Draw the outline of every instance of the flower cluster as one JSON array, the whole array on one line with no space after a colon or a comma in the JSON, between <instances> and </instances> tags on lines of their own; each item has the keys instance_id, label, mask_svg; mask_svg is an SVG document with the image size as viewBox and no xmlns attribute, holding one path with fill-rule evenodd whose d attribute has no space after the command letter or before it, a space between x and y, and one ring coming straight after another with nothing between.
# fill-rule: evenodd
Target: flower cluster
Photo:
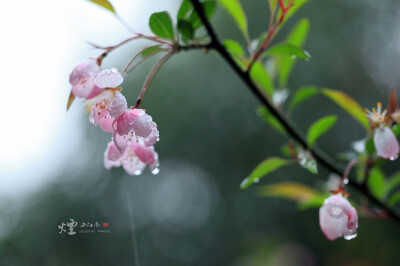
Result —
<instances>
[{"instance_id":1,"label":"flower cluster","mask_svg":"<svg viewBox=\"0 0 400 266\"><path fill-rule=\"evenodd\" d=\"M325 200L323 205L319 211L319 221L321 229L324 234L326 238L332 241L340 237L344 237L347 241L357 236L356 232L358 225L358 218L357 211L341 193L335 194L337 195L332 195Z\"/></svg>"},{"instance_id":2,"label":"flower cluster","mask_svg":"<svg viewBox=\"0 0 400 266\"><path fill-rule=\"evenodd\" d=\"M387 110L382 110L382 104L378 102L377 108L372 108L372 111L366 109L366 113L371 123L371 127L374 131L373 139L377 155L383 158L392 160L398 158L399 148L399 144L391 128L392 122L399 122L400 118L400 112L398 111L388 114Z\"/></svg>"},{"instance_id":3,"label":"flower cluster","mask_svg":"<svg viewBox=\"0 0 400 266\"><path fill-rule=\"evenodd\" d=\"M78 64L72 71L70 75L69 81L72 86L72 93L77 97L86 99L85 106L89 113L89 122L95 126L99 126L103 131L112 133L112 140L108 143L107 148L104 154L104 164L107 169L122 166L129 175L140 175L147 164L148 164L153 174L157 174L159 164L158 155L154 149L154 145L159 139L159 134L156 123L152 122L152 117L146 114L145 110L133 107L128 108L127 101L121 92L122 90L121 85L124 79L122 74L115 68L102 70L95 60L87 60Z\"/></svg>"}]
</instances>

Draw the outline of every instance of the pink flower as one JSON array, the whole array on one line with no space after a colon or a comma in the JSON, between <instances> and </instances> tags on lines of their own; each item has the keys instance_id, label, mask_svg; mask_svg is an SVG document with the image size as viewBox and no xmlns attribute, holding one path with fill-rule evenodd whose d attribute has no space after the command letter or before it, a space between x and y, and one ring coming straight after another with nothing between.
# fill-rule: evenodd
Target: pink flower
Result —
<instances>
[{"instance_id":1,"label":"pink flower","mask_svg":"<svg viewBox=\"0 0 400 266\"><path fill-rule=\"evenodd\" d=\"M154 150L154 146L148 147L144 146L141 142L135 142L131 144L127 147L122 154L112 140L110 141L104 154L104 164L106 169L110 169L113 167L117 167L122 166L127 173L131 175L140 175L148 163L153 174L157 174L159 172L158 167L159 166L158 155Z\"/></svg>"},{"instance_id":2,"label":"pink flower","mask_svg":"<svg viewBox=\"0 0 400 266\"><path fill-rule=\"evenodd\" d=\"M343 236L347 241L355 237L356 237L356 232L358 225L358 217L356 209L349 203L349 201L340 194L335 194L337 195L332 195L325 200L323 205L319 211L319 217L320 227L327 239L331 240L331 241Z\"/></svg>"},{"instance_id":3,"label":"pink flower","mask_svg":"<svg viewBox=\"0 0 400 266\"><path fill-rule=\"evenodd\" d=\"M103 131L108 132L113 132L113 128L112 125L115 118L122 114L127 108L127 103L125 98L120 91L106 90L95 98L87 101L87 107L90 111L89 120L94 126L100 125Z\"/></svg>"},{"instance_id":4,"label":"pink flower","mask_svg":"<svg viewBox=\"0 0 400 266\"><path fill-rule=\"evenodd\" d=\"M97 64L95 60L89 60L84 61L75 66L70 75L69 81L72 86L72 90L73 94L77 97L89 99L95 97L101 92L101 88L100 88L94 84L94 77L101 69Z\"/></svg>"},{"instance_id":5,"label":"pink flower","mask_svg":"<svg viewBox=\"0 0 400 266\"><path fill-rule=\"evenodd\" d=\"M153 122L151 116L147 115L143 109L128 109L116 119L113 125L114 129L113 134L113 139L118 148L122 151L131 143L140 139L145 146L151 146L155 144L159 139L159 134L156 123Z\"/></svg>"},{"instance_id":6,"label":"pink flower","mask_svg":"<svg viewBox=\"0 0 400 266\"><path fill-rule=\"evenodd\" d=\"M393 132L389 127L384 127L382 126L376 129L375 128L374 139L374 143L377 153L377 155L383 158L390 159L396 159L398 155L399 151L399 144Z\"/></svg>"},{"instance_id":7,"label":"pink flower","mask_svg":"<svg viewBox=\"0 0 400 266\"><path fill-rule=\"evenodd\" d=\"M94 84L97 86L101 88L115 88L122 84L122 83L124 79L121 73L115 68L110 68L112 69L107 69L103 70L96 75L94 80Z\"/></svg>"}]
</instances>

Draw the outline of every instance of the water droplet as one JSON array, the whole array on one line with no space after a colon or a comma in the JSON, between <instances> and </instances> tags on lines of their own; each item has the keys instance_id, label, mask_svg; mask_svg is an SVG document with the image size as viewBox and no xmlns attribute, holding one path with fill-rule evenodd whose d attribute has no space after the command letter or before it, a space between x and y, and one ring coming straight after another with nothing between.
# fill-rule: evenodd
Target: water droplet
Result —
<instances>
[{"instance_id":1,"label":"water droplet","mask_svg":"<svg viewBox=\"0 0 400 266\"><path fill-rule=\"evenodd\" d=\"M292 55L291 58L292 59L294 60L295 58L296 60L296 56L294 55Z\"/></svg>"},{"instance_id":2,"label":"water droplet","mask_svg":"<svg viewBox=\"0 0 400 266\"><path fill-rule=\"evenodd\" d=\"M349 179L347 178L346 177L343 181L344 184L348 184L349 183Z\"/></svg>"},{"instance_id":3,"label":"water droplet","mask_svg":"<svg viewBox=\"0 0 400 266\"><path fill-rule=\"evenodd\" d=\"M136 170L135 172L134 170L134 175L139 175L143 172L140 170Z\"/></svg>"},{"instance_id":4,"label":"water droplet","mask_svg":"<svg viewBox=\"0 0 400 266\"><path fill-rule=\"evenodd\" d=\"M397 154L396 156L390 157L389 160L393 161L397 159L398 158Z\"/></svg>"},{"instance_id":5,"label":"water droplet","mask_svg":"<svg viewBox=\"0 0 400 266\"><path fill-rule=\"evenodd\" d=\"M345 235L344 238L346 240L350 240L355 238L356 236L357 238L357 233L353 233L355 234Z\"/></svg>"},{"instance_id":6,"label":"water droplet","mask_svg":"<svg viewBox=\"0 0 400 266\"><path fill-rule=\"evenodd\" d=\"M151 171L153 175L157 175L160 171L159 168L155 168Z\"/></svg>"},{"instance_id":7,"label":"water droplet","mask_svg":"<svg viewBox=\"0 0 400 266\"><path fill-rule=\"evenodd\" d=\"M247 183L249 178L247 177L241 182L240 186L241 188L245 187Z\"/></svg>"},{"instance_id":8,"label":"water droplet","mask_svg":"<svg viewBox=\"0 0 400 266\"><path fill-rule=\"evenodd\" d=\"M258 183L260 181L259 178L254 178L253 182L256 183Z\"/></svg>"}]
</instances>

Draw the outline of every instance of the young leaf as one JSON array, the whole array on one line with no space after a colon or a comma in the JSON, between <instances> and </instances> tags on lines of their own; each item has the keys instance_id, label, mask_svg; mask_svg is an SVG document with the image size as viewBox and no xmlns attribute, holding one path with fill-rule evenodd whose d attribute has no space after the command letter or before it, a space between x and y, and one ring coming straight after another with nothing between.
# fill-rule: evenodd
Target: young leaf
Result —
<instances>
[{"instance_id":1,"label":"young leaf","mask_svg":"<svg viewBox=\"0 0 400 266\"><path fill-rule=\"evenodd\" d=\"M190 1L188 0L183 0L178 11L177 15L177 19L178 21L182 19L187 18L187 16L193 9L193 7Z\"/></svg>"},{"instance_id":2,"label":"young leaf","mask_svg":"<svg viewBox=\"0 0 400 266\"><path fill-rule=\"evenodd\" d=\"M258 61L256 61L252 67L250 71L250 76L253 81L261 88L262 88L265 93L269 96L272 97L274 88L273 89L273 84L271 79L269 75L262 64Z\"/></svg>"},{"instance_id":3,"label":"young leaf","mask_svg":"<svg viewBox=\"0 0 400 266\"><path fill-rule=\"evenodd\" d=\"M182 39L185 43L186 42L193 39L194 35L194 30L192 26L189 22L186 21L181 19L180 21L179 19L177 26L178 30L182 37Z\"/></svg>"},{"instance_id":4,"label":"young leaf","mask_svg":"<svg viewBox=\"0 0 400 266\"><path fill-rule=\"evenodd\" d=\"M89 0L89 1L94 3L112 12L112 13L116 14L116 12L114 8L111 3L107 0Z\"/></svg>"},{"instance_id":5,"label":"young leaf","mask_svg":"<svg viewBox=\"0 0 400 266\"><path fill-rule=\"evenodd\" d=\"M400 202L400 192L396 192L396 193L392 195L388 201L389 206L393 207L398 203Z\"/></svg>"},{"instance_id":6,"label":"young leaf","mask_svg":"<svg viewBox=\"0 0 400 266\"><path fill-rule=\"evenodd\" d=\"M241 189L245 189L247 188L254 183L258 183L260 179L266 175L291 162L291 161L277 157L272 157L267 159L262 162L253 170L249 176L242 181L240 185Z\"/></svg>"},{"instance_id":7,"label":"young leaf","mask_svg":"<svg viewBox=\"0 0 400 266\"><path fill-rule=\"evenodd\" d=\"M221 4L225 7L237 24L242 33L245 37L247 40L248 36L247 21L246 15L239 0L219 0L220 4Z\"/></svg>"},{"instance_id":8,"label":"young leaf","mask_svg":"<svg viewBox=\"0 0 400 266\"><path fill-rule=\"evenodd\" d=\"M298 206L300 210L305 210L311 208L320 208L323 204L326 198L327 198L331 195L327 193L321 193L307 199L298 203Z\"/></svg>"},{"instance_id":9,"label":"young leaf","mask_svg":"<svg viewBox=\"0 0 400 266\"><path fill-rule=\"evenodd\" d=\"M290 56L292 60L293 59L297 58L304 59L309 59L311 58L310 54L306 51L292 44L279 44L272 47L265 52L262 56L275 55L279 55Z\"/></svg>"},{"instance_id":10,"label":"young leaf","mask_svg":"<svg viewBox=\"0 0 400 266\"><path fill-rule=\"evenodd\" d=\"M227 51L233 56L237 56L244 57L244 51L242 47L239 43L234 40L230 39L225 39L223 43Z\"/></svg>"},{"instance_id":11,"label":"young leaf","mask_svg":"<svg viewBox=\"0 0 400 266\"><path fill-rule=\"evenodd\" d=\"M226 39L223 44L224 44L225 49L227 50L238 65L243 69L247 66L244 51L241 45L235 41L230 39Z\"/></svg>"},{"instance_id":12,"label":"young leaf","mask_svg":"<svg viewBox=\"0 0 400 266\"><path fill-rule=\"evenodd\" d=\"M257 114L263 118L265 122L266 122L273 128L283 135L286 135L286 131L285 130L281 124L276 118L275 116L271 115L267 108L263 106L260 106L257 110Z\"/></svg>"},{"instance_id":13,"label":"young leaf","mask_svg":"<svg viewBox=\"0 0 400 266\"><path fill-rule=\"evenodd\" d=\"M298 156L298 161L301 166L309 171L314 174L318 174L317 162L316 161L313 157L311 153L302 149L300 149L297 156Z\"/></svg>"},{"instance_id":14,"label":"young leaf","mask_svg":"<svg viewBox=\"0 0 400 266\"><path fill-rule=\"evenodd\" d=\"M385 176L383 172L380 168L376 167L374 167L371 171L368 180L368 185L369 189L373 195L382 200L385 196L386 190L385 188L386 184L386 180Z\"/></svg>"},{"instance_id":15,"label":"young leaf","mask_svg":"<svg viewBox=\"0 0 400 266\"><path fill-rule=\"evenodd\" d=\"M164 11L163 12L159 12L153 13L150 17L149 24L150 28L154 34L162 38L171 39L169 40L174 40L174 32L171 18L168 12Z\"/></svg>"},{"instance_id":16,"label":"young leaf","mask_svg":"<svg viewBox=\"0 0 400 266\"><path fill-rule=\"evenodd\" d=\"M309 28L309 20L303 17L298 23L292 30L289 34L286 40L286 43L294 45L298 47L302 47L308 34ZM286 86L291 72L295 62L292 58L288 57L281 57L283 58L279 61L279 65L278 69L280 69L279 78L279 83L282 88Z\"/></svg>"},{"instance_id":17,"label":"young leaf","mask_svg":"<svg viewBox=\"0 0 400 266\"><path fill-rule=\"evenodd\" d=\"M397 188L400 184L400 172L398 172L391 176L391 177L387 183L386 186L386 192L388 193L392 191Z\"/></svg>"},{"instance_id":18,"label":"young leaf","mask_svg":"<svg viewBox=\"0 0 400 266\"><path fill-rule=\"evenodd\" d=\"M318 93L318 89L316 87L306 86L307 87L302 87L296 91L289 105L289 110L293 110L298 104L313 96Z\"/></svg>"},{"instance_id":19,"label":"young leaf","mask_svg":"<svg viewBox=\"0 0 400 266\"><path fill-rule=\"evenodd\" d=\"M146 56L153 53L154 52L160 49L161 45L153 45L155 46L150 46L146 48L143 51L142 49L141 56Z\"/></svg>"},{"instance_id":20,"label":"young leaf","mask_svg":"<svg viewBox=\"0 0 400 266\"><path fill-rule=\"evenodd\" d=\"M260 187L259 192L259 196L276 197L285 198L301 202L309 200L315 197L319 194L317 191L310 187L296 182L283 182L275 184Z\"/></svg>"},{"instance_id":21,"label":"young leaf","mask_svg":"<svg viewBox=\"0 0 400 266\"><path fill-rule=\"evenodd\" d=\"M318 120L311 125L308 130L307 137L307 142L310 147L312 147L317 139L327 131L335 124L337 120L337 116L333 115L331 115L322 118Z\"/></svg>"},{"instance_id":22,"label":"young leaf","mask_svg":"<svg viewBox=\"0 0 400 266\"><path fill-rule=\"evenodd\" d=\"M346 111L361 124L364 128L368 130L369 126L369 122L361 106L352 98L346 94L338 90L334 90L325 88L327 89L322 89L322 93L329 98Z\"/></svg>"}]
</instances>

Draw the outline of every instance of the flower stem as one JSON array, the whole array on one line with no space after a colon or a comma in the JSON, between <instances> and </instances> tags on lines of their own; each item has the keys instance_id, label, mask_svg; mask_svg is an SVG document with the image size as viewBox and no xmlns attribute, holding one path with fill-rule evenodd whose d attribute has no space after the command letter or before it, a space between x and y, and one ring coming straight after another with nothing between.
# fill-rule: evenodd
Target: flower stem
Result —
<instances>
[{"instance_id":1,"label":"flower stem","mask_svg":"<svg viewBox=\"0 0 400 266\"><path fill-rule=\"evenodd\" d=\"M147 76L140 93L136 103L135 108L139 108L140 105L151 82L158 71L165 62L174 54L175 50L171 50L156 63L152 68Z\"/></svg>"}]
</instances>

